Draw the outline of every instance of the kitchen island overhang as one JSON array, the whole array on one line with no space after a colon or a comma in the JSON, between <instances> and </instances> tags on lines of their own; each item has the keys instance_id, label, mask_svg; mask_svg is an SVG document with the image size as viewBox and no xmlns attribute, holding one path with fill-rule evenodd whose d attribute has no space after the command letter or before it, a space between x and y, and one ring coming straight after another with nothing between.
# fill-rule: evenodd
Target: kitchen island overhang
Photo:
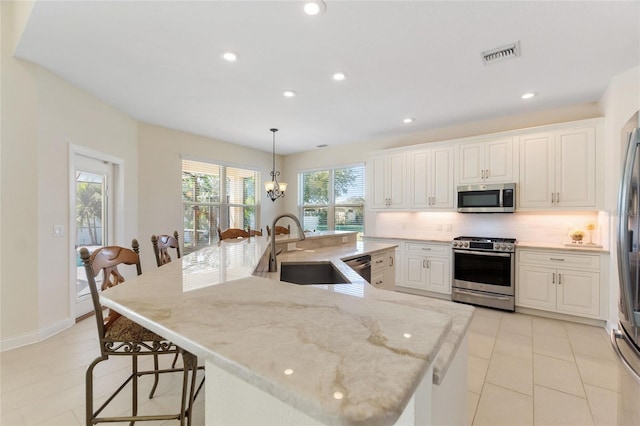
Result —
<instances>
[{"instance_id":1,"label":"kitchen island overhang","mask_svg":"<svg viewBox=\"0 0 640 426\"><path fill-rule=\"evenodd\" d=\"M406 304L407 295L399 295L396 302L392 291L384 295L385 302L370 296L358 297L308 286L300 286L265 278L250 276L184 291L184 280L189 276L206 274L215 257L224 257L219 246L216 256L194 253L105 292L102 296L102 302L192 352L205 361L211 372L217 369L233 378L237 385L253 386L293 410L324 424L392 424L401 416L407 405L413 406L412 396L419 387L431 387L433 363L451 328L451 317L443 313ZM207 379L207 424L216 422L213 397L216 381ZM199 269L189 260L190 256L200 256ZM368 288L362 294L376 295Z\"/></svg>"}]
</instances>

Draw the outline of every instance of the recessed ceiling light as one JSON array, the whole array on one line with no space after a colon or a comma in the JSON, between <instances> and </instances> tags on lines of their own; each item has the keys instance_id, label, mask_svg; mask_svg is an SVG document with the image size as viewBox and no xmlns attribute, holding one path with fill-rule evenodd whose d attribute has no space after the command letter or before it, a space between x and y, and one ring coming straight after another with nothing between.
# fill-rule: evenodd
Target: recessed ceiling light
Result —
<instances>
[{"instance_id":1,"label":"recessed ceiling light","mask_svg":"<svg viewBox=\"0 0 640 426\"><path fill-rule=\"evenodd\" d=\"M535 94L537 93L529 92L531 93L526 93L521 96L521 98L527 100L525 99L530 99L537 95Z\"/></svg>"},{"instance_id":2,"label":"recessed ceiling light","mask_svg":"<svg viewBox=\"0 0 640 426\"><path fill-rule=\"evenodd\" d=\"M342 72L337 72L333 74L332 78L336 81L344 81L347 77L346 73Z\"/></svg>"},{"instance_id":3,"label":"recessed ceiling light","mask_svg":"<svg viewBox=\"0 0 640 426\"><path fill-rule=\"evenodd\" d=\"M407 124L411 123L415 121L415 118L410 117L403 119L403 122Z\"/></svg>"},{"instance_id":4,"label":"recessed ceiling light","mask_svg":"<svg viewBox=\"0 0 640 426\"><path fill-rule=\"evenodd\" d=\"M287 90L283 92L283 95L286 97L293 97L297 96L297 92L292 90Z\"/></svg>"},{"instance_id":5,"label":"recessed ceiling light","mask_svg":"<svg viewBox=\"0 0 640 426\"><path fill-rule=\"evenodd\" d=\"M322 0L315 0L311 1L306 1L303 8L305 13L311 16L315 16L321 14L326 10L326 6Z\"/></svg>"},{"instance_id":6,"label":"recessed ceiling light","mask_svg":"<svg viewBox=\"0 0 640 426\"><path fill-rule=\"evenodd\" d=\"M229 62L234 62L238 59L236 54L232 52L225 52L222 54L222 58Z\"/></svg>"}]
</instances>

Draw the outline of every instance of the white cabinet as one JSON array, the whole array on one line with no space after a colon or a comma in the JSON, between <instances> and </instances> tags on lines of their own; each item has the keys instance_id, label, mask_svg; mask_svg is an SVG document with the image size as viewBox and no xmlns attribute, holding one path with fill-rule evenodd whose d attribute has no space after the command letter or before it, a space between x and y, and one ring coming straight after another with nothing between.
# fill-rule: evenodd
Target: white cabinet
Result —
<instances>
[{"instance_id":1,"label":"white cabinet","mask_svg":"<svg viewBox=\"0 0 640 426\"><path fill-rule=\"evenodd\" d=\"M453 187L454 173L454 151L452 146L443 146L409 153L409 190L410 208L425 210L454 209L454 198L455 192Z\"/></svg>"},{"instance_id":2,"label":"white cabinet","mask_svg":"<svg viewBox=\"0 0 640 426\"><path fill-rule=\"evenodd\" d=\"M392 248L372 255L371 264L371 284L378 288L394 291L395 289L396 263L395 256L395 249Z\"/></svg>"},{"instance_id":3,"label":"white cabinet","mask_svg":"<svg viewBox=\"0 0 640 426\"><path fill-rule=\"evenodd\" d=\"M406 181L405 176L406 170L406 153L403 152L390 154L375 156L370 159L370 166L368 173L370 176L369 180L370 208L375 209L401 209L407 207L406 198Z\"/></svg>"},{"instance_id":4,"label":"white cabinet","mask_svg":"<svg viewBox=\"0 0 640 426\"><path fill-rule=\"evenodd\" d=\"M518 250L518 277L516 291L516 306L532 308L567 314L597 318L601 317L600 306L600 255L584 254L574 254L570 252Z\"/></svg>"},{"instance_id":5,"label":"white cabinet","mask_svg":"<svg viewBox=\"0 0 640 426\"><path fill-rule=\"evenodd\" d=\"M401 286L420 290L447 294L451 294L451 249L449 244L423 243L419 242L405 241L403 252L403 267L404 275Z\"/></svg>"},{"instance_id":6,"label":"white cabinet","mask_svg":"<svg viewBox=\"0 0 640 426\"><path fill-rule=\"evenodd\" d=\"M519 201L518 208L561 208L568 209L584 207L596 207L596 126L589 126L542 133L520 136L520 175L518 195Z\"/></svg>"},{"instance_id":7,"label":"white cabinet","mask_svg":"<svg viewBox=\"0 0 640 426\"><path fill-rule=\"evenodd\" d=\"M464 184L493 183L501 183L514 182L514 142L512 137L498 139L479 142L462 143L458 145L458 184Z\"/></svg>"}]
</instances>

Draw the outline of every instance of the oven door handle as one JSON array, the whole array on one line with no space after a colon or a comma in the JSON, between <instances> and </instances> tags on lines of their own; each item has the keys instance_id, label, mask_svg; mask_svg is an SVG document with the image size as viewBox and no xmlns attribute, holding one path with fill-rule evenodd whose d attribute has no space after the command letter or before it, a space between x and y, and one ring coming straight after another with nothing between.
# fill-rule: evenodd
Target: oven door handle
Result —
<instances>
[{"instance_id":1,"label":"oven door handle","mask_svg":"<svg viewBox=\"0 0 640 426\"><path fill-rule=\"evenodd\" d=\"M488 299L505 301L510 300L510 298L506 296L486 295L485 294L468 291L463 290L456 288L453 290L458 293L459 293L476 297L484 298Z\"/></svg>"},{"instance_id":2,"label":"oven door handle","mask_svg":"<svg viewBox=\"0 0 640 426\"><path fill-rule=\"evenodd\" d=\"M511 257L513 253L489 252L478 251L462 250L457 250L453 250L454 253L478 255L496 257Z\"/></svg>"}]
</instances>

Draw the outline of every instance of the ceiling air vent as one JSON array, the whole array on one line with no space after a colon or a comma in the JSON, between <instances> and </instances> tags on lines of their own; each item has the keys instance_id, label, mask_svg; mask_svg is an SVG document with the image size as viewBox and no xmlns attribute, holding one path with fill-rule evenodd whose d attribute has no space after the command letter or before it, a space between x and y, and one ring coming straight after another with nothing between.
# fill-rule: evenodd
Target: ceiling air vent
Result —
<instances>
[{"instance_id":1,"label":"ceiling air vent","mask_svg":"<svg viewBox=\"0 0 640 426\"><path fill-rule=\"evenodd\" d=\"M520 41L505 46L482 52L482 60L485 65L502 60L515 57L520 56Z\"/></svg>"}]
</instances>

